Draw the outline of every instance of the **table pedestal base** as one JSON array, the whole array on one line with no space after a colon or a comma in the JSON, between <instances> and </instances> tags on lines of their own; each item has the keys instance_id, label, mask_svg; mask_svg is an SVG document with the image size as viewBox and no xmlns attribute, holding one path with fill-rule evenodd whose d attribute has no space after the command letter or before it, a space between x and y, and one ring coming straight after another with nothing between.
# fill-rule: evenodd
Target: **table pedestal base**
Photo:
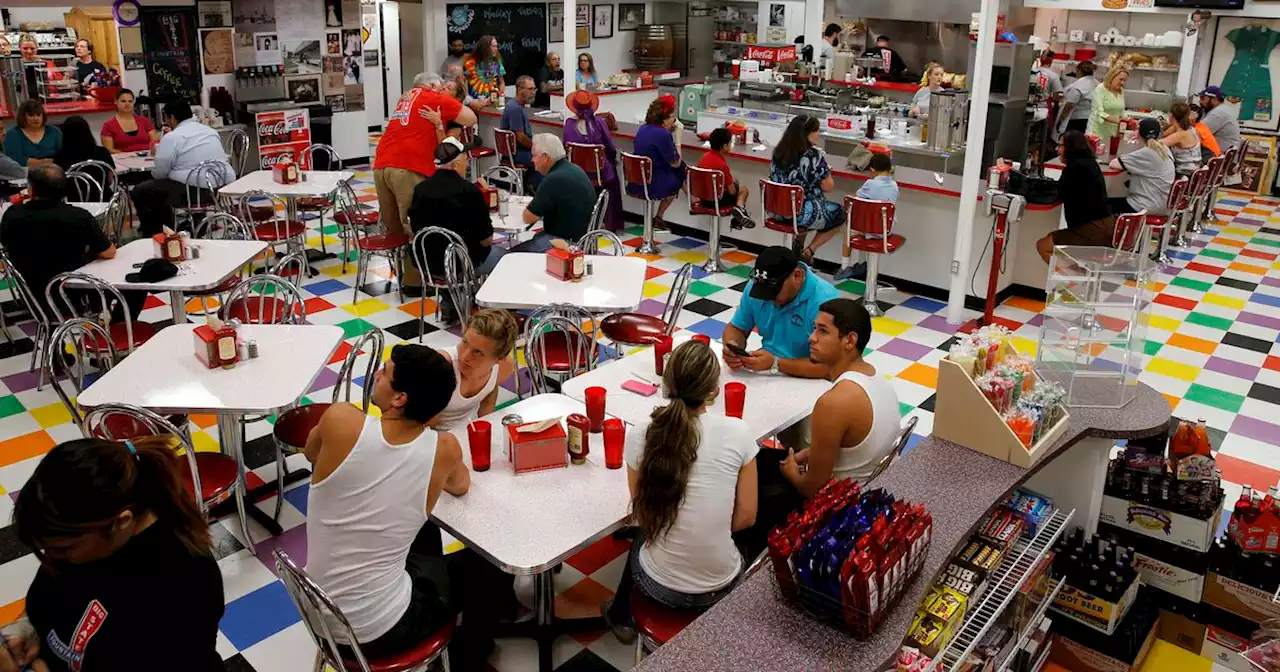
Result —
<instances>
[{"instance_id":1,"label":"table pedestal base","mask_svg":"<svg viewBox=\"0 0 1280 672\"><path fill-rule=\"evenodd\" d=\"M244 514L253 519L273 536L280 536L284 530L276 518L264 512L256 506L256 501L275 495L283 498L279 478L252 489L246 489L244 494L245 506ZM219 414L218 419L219 440L222 452L235 458L244 479L246 470L243 458L243 451L241 430L242 414ZM309 477L311 473L307 468L293 471L285 471L282 483L287 486ZM235 503L228 501L214 507L210 513L214 517L229 515ZM246 524L243 530L246 548L253 552L253 544ZM278 460L279 468L284 469L284 460Z\"/></svg>"},{"instance_id":2,"label":"table pedestal base","mask_svg":"<svg viewBox=\"0 0 1280 672\"><path fill-rule=\"evenodd\" d=\"M586 631L609 630L602 617L563 619L556 619L554 615L555 594L553 582L554 570L548 570L534 575L535 583L535 619L517 623L504 623L497 625L495 637L526 637L534 639L538 645L538 664L539 672L553 672L552 653L554 642L560 635ZM604 636L613 636L607 632Z\"/></svg>"}]
</instances>

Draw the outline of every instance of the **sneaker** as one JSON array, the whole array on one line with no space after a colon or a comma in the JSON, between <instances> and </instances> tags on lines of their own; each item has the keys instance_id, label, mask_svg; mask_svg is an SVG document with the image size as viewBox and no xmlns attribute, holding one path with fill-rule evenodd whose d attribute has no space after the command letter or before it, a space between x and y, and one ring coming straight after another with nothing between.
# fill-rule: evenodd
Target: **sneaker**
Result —
<instances>
[{"instance_id":1,"label":"sneaker","mask_svg":"<svg viewBox=\"0 0 1280 672\"><path fill-rule=\"evenodd\" d=\"M859 262L847 268L843 268L833 276L834 281L838 282L848 280L865 280L866 276L866 262Z\"/></svg>"},{"instance_id":2,"label":"sneaker","mask_svg":"<svg viewBox=\"0 0 1280 672\"><path fill-rule=\"evenodd\" d=\"M607 598L601 604L600 610L603 618L606 624L620 643L627 645L631 645L635 642L637 635L634 625L621 623L615 623L610 616L610 611L613 604L613 598Z\"/></svg>"},{"instance_id":3,"label":"sneaker","mask_svg":"<svg viewBox=\"0 0 1280 672\"><path fill-rule=\"evenodd\" d=\"M735 206L734 211L737 216L740 220L744 228L751 229L756 227L756 224L746 209L740 206Z\"/></svg>"},{"instance_id":4,"label":"sneaker","mask_svg":"<svg viewBox=\"0 0 1280 672\"><path fill-rule=\"evenodd\" d=\"M735 211L731 214L730 225L731 230L739 230L745 228L744 224L741 219L738 213Z\"/></svg>"}]
</instances>

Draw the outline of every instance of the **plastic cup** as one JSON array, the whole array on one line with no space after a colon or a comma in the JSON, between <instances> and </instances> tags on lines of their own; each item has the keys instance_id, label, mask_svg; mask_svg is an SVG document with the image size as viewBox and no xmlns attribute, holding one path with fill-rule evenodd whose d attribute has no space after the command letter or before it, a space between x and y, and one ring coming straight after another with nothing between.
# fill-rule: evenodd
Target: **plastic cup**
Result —
<instances>
[{"instance_id":1,"label":"plastic cup","mask_svg":"<svg viewBox=\"0 0 1280 672\"><path fill-rule=\"evenodd\" d=\"M745 402L746 386L743 382L730 382L725 384L724 392L725 402L725 412L726 416L738 418L742 418Z\"/></svg>"},{"instance_id":2,"label":"plastic cup","mask_svg":"<svg viewBox=\"0 0 1280 672\"><path fill-rule=\"evenodd\" d=\"M672 338L668 336L662 338L656 342L653 349L655 358L655 371L658 376L662 376L664 373L665 360L671 351L673 346Z\"/></svg>"},{"instance_id":3,"label":"plastic cup","mask_svg":"<svg viewBox=\"0 0 1280 672\"><path fill-rule=\"evenodd\" d=\"M605 387L594 386L586 388L584 392L585 398L586 414L590 422L590 431L593 433L598 433L602 431L605 413L605 403L607 391Z\"/></svg>"},{"instance_id":4,"label":"plastic cup","mask_svg":"<svg viewBox=\"0 0 1280 672\"><path fill-rule=\"evenodd\" d=\"M473 469L478 472L486 471L490 468L492 427L490 421L478 420L468 424L468 437Z\"/></svg>"},{"instance_id":5,"label":"plastic cup","mask_svg":"<svg viewBox=\"0 0 1280 672\"><path fill-rule=\"evenodd\" d=\"M699 341L709 346L710 346L711 342L711 338L709 336L701 334L693 335L693 340Z\"/></svg>"},{"instance_id":6,"label":"plastic cup","mask_svg":"<svg viewBox=\"0 0 1280 672\"><path fill-rule=\"evenodd\" d=\"M611 418L603 422L603 438L606 467L610 469L621 469L623 461L623 451L625 439L625 426L622 420L615 418Z\"/></svg>"}]
</instances>

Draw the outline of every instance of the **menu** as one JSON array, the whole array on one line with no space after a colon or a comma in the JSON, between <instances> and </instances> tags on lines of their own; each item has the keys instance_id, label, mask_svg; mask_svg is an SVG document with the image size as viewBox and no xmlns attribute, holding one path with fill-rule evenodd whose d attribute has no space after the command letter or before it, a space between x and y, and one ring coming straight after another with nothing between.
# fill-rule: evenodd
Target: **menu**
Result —
<instances>
[{"instance_id":1,"label":"menu","mask_svg":"<svg viewBox=\"0 0 1280 672\"><path fill-rule=\"evenodd\" d=\"M199 58L200 46L197 30L197 12L194 6L180 7L143 7L141 11L141 33L148 88L153 99L162 102L174 99L183 99L199 104L202 85L202 77Z\"/></svg>"}]
</instances>

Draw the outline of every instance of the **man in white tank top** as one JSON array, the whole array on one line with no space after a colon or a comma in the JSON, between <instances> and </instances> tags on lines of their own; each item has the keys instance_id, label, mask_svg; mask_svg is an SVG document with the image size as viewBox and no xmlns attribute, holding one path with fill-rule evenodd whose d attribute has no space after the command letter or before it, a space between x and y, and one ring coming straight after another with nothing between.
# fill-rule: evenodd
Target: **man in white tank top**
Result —
<instances>
[{"instance_id":1,"label":"man in white tank top","mask_svg":"<svg viewBox=\"0 0 1280 672\"><path fill-rule=\"evenodd\" d=\"M462 610L465 636L454 635L450 658L483 662L492 648L493 599L476 591L495 580L484 571L501 572L467 550L442 558L429 541L435 531L427 519L442 491L456 497L466 495L471 481L458 439L447 433L438 433L430 426L454 392L452 365L437 352L423 345L395 345L388 361L373 377L372 401L381 411L381 417L368 416L352 404L338 403L328 409L308 438L304 453L314 467L308 496L307 571L344 612L366 657L380 657L398 653L418 644ZM481 669L460 665L455 662L456 669Z\"/></svg>"},{"instance_id":2,"label":"man in white tank top","mask_svg":"<svg viewBox=\"0 0 1280 672\"><path fill-rule=\"evenodd\" d=\"M455 387L447 406L436 418L432 425L438 431L458 432L473 420L492 413L497 403L499 385L515 371L515 363L511 356L518 336L518 325L510 313L504 310L484 309L472 315L458 345L454 348L439 351L451 363L455 378Z\"/></svg>"},{"instance_id":3,"label":"man in white tank top","mask_svg":"<svg viewBox=\"0 0 1280 672\"><path fill-rule=\"evenodd\" d=\"M810 359L827 367L834 386L817 401L811 418L812 436L809 448L788 456L780 466L783 474L803 497L810 497L832 478L866 481L889 452L900 431L899 402L891 383L861 356L872 332L871 319L862 304L854 300L841 298L827 301L820 307L810 339Z\"/></svg>"}]
</instances>

